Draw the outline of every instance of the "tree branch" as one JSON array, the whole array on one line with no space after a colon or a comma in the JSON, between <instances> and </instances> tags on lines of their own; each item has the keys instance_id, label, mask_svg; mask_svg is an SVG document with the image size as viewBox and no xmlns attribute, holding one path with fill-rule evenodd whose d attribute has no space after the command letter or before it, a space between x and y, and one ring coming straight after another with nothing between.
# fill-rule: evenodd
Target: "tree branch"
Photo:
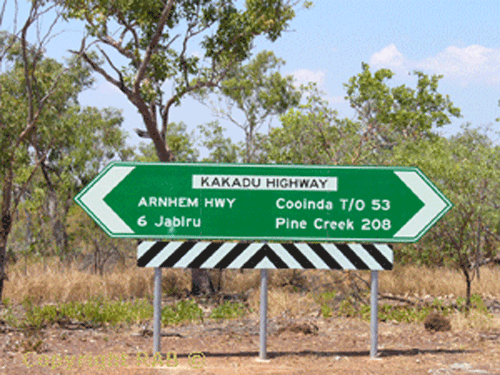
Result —
<instances>
[{"instance_id":1,"label":"tree branch","mask_svg":"<svg viewBox=\"0 0 500 375\"><path fill-rule=\"evenodd\" d=\"M119 69L113 64L111 60L105 52L98 46L97 47L113 70L118 74L119 80L119 84L118 88L123 92L125 92L126 88L123 78L123 76Z\"/></svg>"},{"instance_id":2,"label":"tree branch","mask_svg":"<svg viewBox=\"0 0 500 375\"><path fill-rule=\"evenodd\" d=\"M140 86L141 81L143 80L148 66L150 62L152 54L158 43L163 30L169 16L175 0L168 0L164 8L159 20L158 25L149 43L147 48L143 59L138 69L138 70L133 87L134 94L139 94Z\"/></svg>"}]
</instances>

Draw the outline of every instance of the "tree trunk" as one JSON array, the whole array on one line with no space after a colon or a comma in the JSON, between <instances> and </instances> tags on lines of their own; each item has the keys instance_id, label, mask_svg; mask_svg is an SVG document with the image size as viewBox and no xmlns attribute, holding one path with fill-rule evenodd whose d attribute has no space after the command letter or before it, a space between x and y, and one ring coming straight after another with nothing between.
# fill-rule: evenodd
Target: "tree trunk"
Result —
<instances>
[{"instance_id":1,"label":"tree trunk","mask_svg":"<svg viewBox=\"0 0 500 375\"><path fill-rule=\"evenodd\" d=\"M207 269L192 269L192 284L191 295L206 295L215 293L215 289L208 273Z\"/></svg>"},{"instance_id":2,"label":"tree trunk","mask_svg":"<svg viewBox=\"0 0 500 375\"><path fill-rule=\"evenodd\" d=\"M466 312L469 312L471 303L471 285L472 281L470 275L469 269L465 266L461 266L462 270L464 274L466 281L466 307L465 305Z\"/></svg>"},{"instance_id":3,"label":"tree trunk","mask_svg":"<svg viewBox=\"0 0 500 375\"><path fill-rule=\"evenodd\" d=\"M7 259L7 255L6 257L7 249L7 242L8 236L10 232L11 226L11 215L7 213L3 213L1 222L0 239L0 306L2 306L3 294L4 280L6 280L6 272L5 274Z\"/></svg>"},{"instance_id":4,"label":"tree trunk","mask_svg":"<svg viewBox=\"0 0 500 375\"><path fill-rule=\"evenodd\" d=\"M156 152L158 157L161 162L170 162L174 161L174 156L167 144L166 138L161 136L157 128L157 124L155 120L156 114L155 110L150 112L148 107L140 96L137 95L135 104L142 116L147 131L155 146ZM191 276L192 274L192 285L191 294L193 295L208 294L214 293L214 286L206 269L192 269ZM168 124L168 109L167 109L163 120Z\"/></svg>"},{"instance_id":5,"label":"tree trunk","mask_svg":"<svg viewBox=\"0 0 500 375\"><path fill-rule=\"evenodd\" d=\"M5 174L2 186L1 226L0 231L0 306L2 305L3 297L3 289L6 278L7 250L8 237L12 228L12 212L11 214L12 197L13 175L12 168L9 168Z\"/></svg>"}]
</instances>

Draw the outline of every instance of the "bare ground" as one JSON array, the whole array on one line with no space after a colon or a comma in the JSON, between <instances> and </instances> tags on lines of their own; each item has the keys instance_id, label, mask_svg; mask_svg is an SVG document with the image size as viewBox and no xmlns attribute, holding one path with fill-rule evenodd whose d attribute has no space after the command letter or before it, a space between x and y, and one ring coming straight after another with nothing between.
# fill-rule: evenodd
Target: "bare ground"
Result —
<instances>
[{"instance_id":1,"label":"bare ground","mask_svg":"<svg viewBox=\"0 0 500 375\"><path fill-rule=\"evenodd\" d=\"M422 324L399 324L388 322L379 322L379 359L369 359L370 337L369 323L355 318L329 318L311 317L292 320L284 317L270 319L268 324L267 361L259 361L259 322L257 317L223 322L207 321L201 324L165 328L162 332L161 347L162 359L151 357L153 342L150 330L125 328L121 329L92 329L76 326L63 328L56 326L44 330L40 336L26 337L22 332L5 330L0 335L0 374L9 374L236 374L464 374L469 373L500 374L500 332L469 330L431 333L425 330ZM39 353L22 353L35 344L40 340Z\"/></svg>"}]
</instances>

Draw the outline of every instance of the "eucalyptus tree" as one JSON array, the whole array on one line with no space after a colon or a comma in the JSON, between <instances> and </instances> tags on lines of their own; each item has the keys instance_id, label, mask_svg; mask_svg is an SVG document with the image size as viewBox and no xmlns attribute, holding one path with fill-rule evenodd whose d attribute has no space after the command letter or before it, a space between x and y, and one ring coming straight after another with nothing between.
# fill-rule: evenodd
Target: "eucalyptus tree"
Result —
<instances>
[{"instance_id":1,"label":"eucalyptus tree","mask_svg":"<svg viewBox=\"0 0 500 375\"><path fill-rule=\"evenodd\" d=\"M29 12L23 15L24 19L20 22L21 15L14 14L14 30L2 30L0 37L0 120L0 170L2 194L0 204L1 225L0 232L0 303L2 296L6 272L6 252L16 210L37 171L46 160L51 148L51 142L44 142L42 133L56 136L58 129L58 119L75 100L78 92L91 83L90 74L85 70L76 57L65 66L44 56L46 44L50 39L57 15L45 34L41 32L40 23L43 15L55 7L43 1L33 0L30 4ZM2 9L0 21L2 23L4 14ZM19 30L15 29L18 22L21 26Z\"/></svg>"},{"instance_id":2,"label":"eucalyptus tree","mask_svg":"<svg viewBox=\"0 0 500 375\"><path fill-rule=\"evenodd\" d=\"M281 125L270 132L268 145L270 159L279 162L288 162L318 164L384 164L390 162L392 149L399 144L434 137L436 129L451 122L450 117L460 117L460 109L454 106L448 96L441 94L438 90L439 76L429 76L421 72L413 72L417 77L416 89L403 85L392 87L389 81L394 75L389 69L381 69L372 74L367 64L362 64L362 72L351 78L344 86L346 90L346 99L355 111L355 118L339 118L337 113L324 98L323 94L313 84L303 88L306 101L299 106L291 109L280 117Z\"/></svg>"},{"instance_id":3,"label":"eucalyptus tree","mask_svg":"<svg viewBox=\"0 0 500 375\"><path fill-rule=\"evenodd\" d=\"M347 94L345 98L355 111L357 121L360 125L360 130L363 135L363 146L372 148L374 156L379 155L385 158L383 151L390 150L395 146L403 142L433 137L436 129L451 123L450 117L460 118L461 114L459 108L454 106L448 95L441 94L438 90L440 75L429 76L420 71L414 71L413 75L417 78L416 88L409 87L404 84L392 88L388 82L395 74L388 69L380 69L372 74L368 64L362 62L362 72L350 78L344 86Z\"/></svg>"},{"instance_id":4,"label":"eucalyptus tree","mask_svg":"<svg viewBox=\"0 0 500 375\"><path fill-rule=\"evenodd\" d=\"M299 4L300 0L246 0L243 5L231 0L53 0L64 6L66 17L84 21L88 35L81 42L79 49L73 52L81 55L94 70L122 92L140 113L149 137L154 144L159 160L163 162L173 161L175 156L167 139L170 112L173 107L180 104L184 97L201 89L215 87L223 80L232 68L243 61L250 55L257 37L264 36L273 41L277 40L286 29L295 14L294 7ZM207 278L204 270L194 270L193 279ZM94 58L87 52L94 45L99 56ZM166 83L171 86L170 94L163 88Z\"/></svg>"},{"instance_id":5,"label":"eucalyptus tree","mask_svg":"<svg viewBox=\"0 0 500 375\"><path fill-rule=\"evenodd\" d=\"M272 128L263 146L270 161L278 163L309 164L355 164L363 162L367 155L367 151L358 147L361 142L360 125L347 119L340 119L336 110L332 109L327 100L323 99L324 93L318 90L315 83L301 87L305 101L296 107L290 109L284 114L280 116L280 126Z\"/></svg>"},{"instance_id":6,"label":"eucalyptus tree","mask_svg":"<svg viewBox=\"0 0 500 375\"><path fill-rule=\"evenodd\" d=\"M422 258L435 265L450 264L461 270L464 276L465 285L466 307L470 306L472 281L480 276L480 267L495 261L500 244L500 215L498 202L500 201L500 147L482 130L465 127L462 132L449 138L437 137L432 140L421 140L396 147L392 160L393 164L418 166L454 204L453 208L416 245L416 254L412 254L414 259Z\"/></svg>"},{"instance_id":7,"label":"eucalyptus tree","mask_svg":"<svg viewBox=\"0 0 500 375\"><path fill-rule=\"evenodd\" d=\"M256 145L257 132L265 125L269 126L274 116L283 114L290 108L299 104L301 92L293 86L293 76L282 76L279 71L285 61L276 57L272 51L262 51L245 64L236 65L233 69L229 70L224 80L219 84L220 94L216 103L207 101L209 90L201 92L199 96L203 102L208 102L216 116L232 123L244 131L243 161L248 163L257 161L258 149Z\"/></svg>"},{"instance_id":8,"label":"eucalyptus tree","mask_svg":"<svg viewBox=\"0 0 500 375\"><path fill-rule=\"evenodd\" d=\"M75 104L67 108L52 125L52 130L42 127L39 136L39 143L46 142L43 149L51 148L41 166L40 178L34 180L29 192L38 190L42 192L34 195L39 199L31 199L30 205L35 213L40 209L43 215L38 214L38 224L39 238L50 233L53 239L52 243L57 255L62 259L71 253L67 228L68 215L73 204L73 197L99 173L111 160L128 160L133 156L133 149L126 144L127 135L121 128L123 118L118 110L111 108L98 109L94 107L82 107ZM51 231L43 225L47 218L50 222ZM56 126L58 130L56 134L50 133Z\"/></svg>"},{"instance_id":9,"label":"eucalyptus tree","mask_svg":"<svg viewBox=\"0 0 500 375\"><path fill-rule=\"evenodd\" d=\"M216 87L236 65L245 60L251 53L256 37L263 35L273 41L279 38L294 16L294 7L300 1L284 0L271 0L267 1L247 0L242 6L231 0L142 0L138 1L118 0L58 0L65 8L66 17L84 20L88 34L82 41L78 51L94 70L122 92L136 108L142 117L147 132L161 161L172 161L175 157L166 139L170 112L173 106L178 105L186 95L203 89ZM92 57L86 50L95 45L99 57ZM171 86L171 92L167 93L163 86L167 83ZM120 57L115 59L110 51Z\"/></svg>"},{"instance_id":10,"label":"eucalyptus tree","mask_svg":"<svg viewBox=\"0 0 500 375\"><path fill-rule=\"evenodd\" d=\"M223 134L225 130L218 121L213 121L206 124L198 126L198 130L201 134L201 144L209 151L209 155L201 160L206 162L221 163L234 163L238 162L241 149L228 137Z\"/></svg>"},{"instance_id":11,"label":"eucalyptus tree","mask_svg":"<svg viewBox=\"0 0 500 375\"><path fill-rule=\"evenodd\" d=\"M181 162L197 162L199 155L199 151L196 147L196 136L194 131L188 132L186 123L182 122L176 123L170 123L167 129L166 138L168 144L172 151L176 156L176 161ZM152 143L141 142L138 147L139 154L136 155L135 160L142 162L159 162L158 156ZM136 132L144 138L148 138L147 133L143 133L140 129L136 129Z\"/></svg>"}]
</instances>

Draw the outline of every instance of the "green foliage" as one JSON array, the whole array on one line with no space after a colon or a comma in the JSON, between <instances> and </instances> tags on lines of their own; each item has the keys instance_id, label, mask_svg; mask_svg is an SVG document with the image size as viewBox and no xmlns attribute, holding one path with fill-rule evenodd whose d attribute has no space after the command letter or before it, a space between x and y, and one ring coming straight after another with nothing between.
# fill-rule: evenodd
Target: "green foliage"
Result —
<instances>
[{"instance_id":1,"label":"green foliage","mask_svg":"<svg viewBox=\"0 0 500 375\"><path fill-rule=\"evenodd\" d=\"M431 249L438 249L437 253L430 259L441 264L448 262L455 267L461 269L465 277L467 293L470 297L470 284L476 275L479 275L479 267L497 254L500 242L500 234L498 230L500 221L500 213L498 209L498 201L500 201L500 147L494 144L487 134L466 125L461 133L449 138L438 138L403 144L396 148L391 162L397 165L412 165L420 168L454 204L454 208L444 216L414 248L419 253Z\"/></svg>"},{"instance_id":2,"label":"green foliage","mask_svg":"<svg viewBox=\"0 0 500 375\"><path fill-rule=\"evenodd\" d=\"M442 299L436 298L432 304L424 306L416 305L396 305L384 303L378 305L378 319L381 321L394 321L402 323L422 323L431 312L438 312L446 316L451 315L455 310L462 311L466 310L466 298L458 297L456 304L446 303ZM358 317L366 321L370 320L371 305L355 300L353 296L349 295L339 299L335 290L313 295L314 302L319 306L321 315L325 318L329 318L335 316L354 317ZM474 293L471 298L471 308L481 314L490 316L488 310L480 295Z\"/></svg>"},{"instance_id":3,"label":"green foliage","mask_svg":"<svg viewBox=\"0 0 500 375\"><path fill-rule=\"evenodd\" d=\"M178 123L170 123L167 129L166 135L168 144L175 156L175 161L180 162L193 162L197 161L200 152L196 149L194 132L187 132L187 125L181 121ZM136 160L142 162L158 162L159 160L153 143L147 143L141 142L139 145L139 150L140 154L136 156Z\"/></svg>"},{"instance_id":4,"label":"green foliage","mask_svg":"<svg viewBox=\"0 0 500 375\"><path fill-rule=\"evenodd\" d=\"M347 296L341 301L339 306L338 311L339 316L352 317L357 316L358 314L358 309L356 304L355 304L352 296Z\"/></svg>"},{"instance_id":5,"label":"green foliage","mask_svg":"<svg viewBox=\"0 0 500 375\"><path fill-rule=\"evenodd\" d=\"M256 126L258 122L262 122L269 114L282 114L291 106L297 105L300 99L300 92L295 89L292 76L282 77L278 70L284 64L284 60L278 58L270 51L262 51L253 58L248 64L234 67L227 75L221 84L221 90L222 94L231 99L239 109L245 112L246 120L251 124Z\"/></svg>"},{"instance_id":6,"label":"green foliage","mask_svg":"<svg viewBox=\"0 0 500 375\"><path fill-rule=\"evenodd\" d=\"M426 317L433 311L438 311L448 316L452 311L452 307L432 306L424 307L406 306L408 305L398 306L387 304L378 305L378 319L383 322L388 321L395 321L401 323L410 323L423 322ZM349 317L359 317L366 321L370 320L371 309L370 305L364 304L357 306L356 307L348 297L341 302L339 310L339 315Z\"/></svg>"},{"instance_id":7,"label":"green foliage","mask_svg":"<svg viewBox=\"0 0 500 375\"><path fill-rule=\"evenodd\" d=\"M337 294L336 291L330 291L328 292L324 292L313 296L316 303L320 306L321 314L324 318L328 318L334 316L335 307L334 305Z\"/></svg>"},{"instance_id":8,"label":"green foliage","mask_svg":"<svg viewBox=\"0 0 500 375\"><path fill-rule=\"evenodd\" d=\"M330 108L328 102L321 97L325 94L318 90L316 84L311 84L300 88L307 101L296 108L291 108L284 114L280 116L281 126L270 129L266 145L269 161L285 164L355 164L361 160L356 147L359 143L360 137L358 133L359 126L350 120L342 120L337 117L337 111Z\"/></svg>"},{"instance_id":9,"label":"green foliage","mask_svg":"<svg viewBox=\"0 0 500 375\"><path fill-rule=\"evenodd\" d=\"M109 324L114 326L120 323L135 324L151 319L153 315L153 309L151 303L146 300L138 300L133 302L111 301L107 301L101 298L97 298L84 302L71 302L55 305L36 306L30 298L23 301L23 305L25 312L21 322L18 322L14 325L38 330L46 326L57 323L62 323L68 320L73 320L95 326L101 326Z\"/></svg>"},{"instance_id":10,"label":"green foliage","mask_svg":"<svg viewBox=\"0 0 500 375\"><path fill-rule=\"evenodd\" d=\"M408 323L423 322L428 315L433 311L439 311L445 315L447 315L452 311L449 309L444 309L429 307L419 308L407 306L395 306L387 304L382 304L384 305L379 306L379 312L378 316L381 321L395 321L401 323ZM366 306L363 316L364 320L369 320L370 314L370 306Z\"/></svg>"},{"instance_id":11,"label":"green foliage","mask_svg":"<svg viewBox=\"0 0 500 375\"><path fill-rule=\"evenodd\" d=\"M239 147L233 143L231 139L224 136L225 129L221 126L217 120L213 122L210 122L204 125L199 125L198 129L202 136L201 144L209 150L209 156L203 159L204 162L223 163L235 163L238 161Z\"/></svg>"},{"instance_id":12,"label":"green foliage","mask_svg":"<svg viewBox=\"0 0 500 375\"><path fill-rule=\"evenodd\" d=\"M313 83L301 88L302 94L307 100L296 108L292 108L280 117L281 126L271 130L267 144L267 151L270 160L278 163L313 164L387 164L391 157L392 149L398 144L434 137L433 129L450 123L450 116L460 117L460 112L447 97L438 92L439 75L430 77L420 72L413 72L419 78L415 89L406 86L390 87L388 82L395 74L387 69L382 69L372 74L367 64L363 64L361 73L351 78L345 86L347 94L346 99L355 110L357 115L356 120L338 118L337 112L330 107L327 101L323 99L324 95Z\"/></svg>"},{"instance_id":13,"label":"green foliage","mask_svg":"<svg viewBox=\"0 0 500 375\"><path fill-rule=\"evenodd\" d=\"M19 58L14 56L15 62L12 67L0 75L0 105L0 125L2 130L0 134L0 146L2 150L0 154L0 175L4 174L7 169L12 167L16 169L21 181L30 170L29 165L35 157L29 150L30 138L24 138L25 146L14 148L19 138L30 122L30 108L24 67ZM69 109L77 104L77 95L84 89L89 87L92 82L89 71L84 69L75 59L69 61L68 72L59 76L57 88L43 104L43 110L37 118L37 129L33 140L36 145L39 157L51 149L55 150L53 143L57 139L56 134L67 133L65 118ZM41 100L34 100L47 96L54 81L65 67L61 64L52 59L47 58L39 61L31 73L38 78L31 83L32 91L37 94L32 103L34 112L41 109Z\"/></svg>"},{"instance_id":14,"label":"green foliage","mask_svg":"<svg viewBox=\"0 0 500 375\"><path fill-rule=\"evenodd\" d=\"M182 300L171 306L163 307L161 315L161 320L163 325L175 325L181 323L188 322L199 321L203 322L203 310L199 307L195 301L191 300L186 301Z\"/></svg>"},{"instance_id":15,"label":"green foliage","mask_svg":"<svg viewBox=\"0 0 500 375\"><path fill-rule=\"evenodd\" d=\"M68 232L73 196L86 185L112 160L127 160L133 151L126 144L126 134L120 129L122 117L118 111L110 108L99 110L92 107L81 108L75 105L67 109L60 117L59 121L63 123L58 134L40 134L39 139L45 141L46 137L51 139L50 149L39 173L35 175L30 186L28 186L26 200L21 201L19 217L25 223L13 228L14 245L20 251L27 251L21 247L26 241L20 241L19 238L27 239L33 246L28 252L36 251L45 255L55 250L60 255L67 255L70 251L71 236ZM46 124L41 125L42 130Z\"/></svg>"},{"instance_id":16,"label":"green foliage","mask_svg":"<svg viewBox=\"0 0 500 375\"><path fill-rule=\"evenodd\" d=\"M470 307L483 314L489 314L487 307L483 300L479 294L472 294L470 300ZM462 311L466 311L467 309L467 299L463 297L457 297L457 308Z\"/></svg>"},{"instance_id":17,"label":"green foliage","mask_svg":"<svg viewBox=\"0 0 500 375\"><path fill-rule=\"evenodd\" d=\"M361 73L351 78L345 86L347 94L345 98L355 110L359 121L366 132L382 147L392 147L402 141L432 136L433 127L440 127L451 122L449 116L460 117L460 108L454 107L449 97L441 94L437 91L439 80L443 77L438 75L429 76L419 71L414 71L413 74L417 76L418 81L415 90L404 85L391 88L386 82L392 78L394 73L387 69L381 69L372 74L367 63L363 63Z\"/></svg>"},{"instance_id":18,"label":"green foliage","mask_svg":"<svg viewBox=\"0 0 500 375\"><path fill-rule=\"evenodd\" d=\"M214 308L210 315L210 319L218 319L218 320L239 318L245 315L247 309L243 303L237 302L226 301L225 303Z\"/></svg>"},{"instance_id":19,"label":"green foliage","mask_svg":"<svg viewBox=\"0 0 500 375\"><path fill-rule=\"evenodd\" d=\"M128 64L119 69L102 47L99 51L101 58L84 53L84 59L97 71L121 90L138 109L149 132L155 134L154 143L158 154L163 161L170 161L172 153L166 137L169 113L172 106L179 105L184 95L217 86L234 67L249 57L257 36L265 36L272 41L276 40L287 27L294 14L294 2L287 0L270 0L266 1L248 0L242 5L230 0L194 0L172 1L143 0L139 1L110 0L63 0L64 17L83 20L89 34L97 44L107 48L113 48ZM172 95L166 99L162 88L167 79L172 85ZM202 50L203 58L191 54L192 41Z\"/></svg>"},{"instance_id":20,"label":"green foliage","mask_svg":"<svg viewBox=\"0 0 500 375\"><path fill-rule=\"evenodd\" d=\"M3 307L1 313L1 319L11 326L16 327L19 325L19 321L15 315L13 311L13 306L12 306L9 298L4 298L3 303Z\"/></svg>"},{"instance_id":21,"label":"green foliage","mask_svg":"<svg viewBox=\"0 0 500 375\"><path fill-rule=\"evenodd\" d=\"M465 311L466 299L458 297L456 306L449 304L445 305L443 300L436 298L431 305L425 306L394 305L385 303L378 305L378 319L383 322L388 321L394 321L400 323L422 323L428 315L433 312L438 312L445 316L448 316L458 309L460 311ZM358 317L368 322L371 317L371 306L363 303L355 303L351 296L347 296L340 303L338 307L338 315L348 317ZM471 307L476 311L484 315L490 315L482 299L479 295L475 294L471 297L473 302ZM335 307L324 304L320 306L323 317L327 318L334 315Z\"/></svg>"},{"instance_id":22,"label":"green foliage","mask_svg":"<svg viewBox=\"0 0 500 375\"><path fill-rule=\"evenodd\" d=\"M8 176L12 173L16 189L11 201L1 203L6 207L10 207L23 224L12 226L11 248L26 255L35 251L46 254L53 251L62 255L68 252L67 216L75 193L85 185L111 160L128 158L132 150L125 145L126 134L120 129L123 118L117 110L109 108L100 110L92 107L80 108L77 98L80 93L92 85L91 69L76 58L67 59L65 65L45 56L36 47L29 48L26 60L22 59L22 51L18 42L6 53L6 70L0 76L0 126L2 130L0 134L0 177L4 182L3 191L10 190Z\"/></svg>"},{"instance_id":23,"label":"green foliage","mask_svg":"<svg viewBox=\"0 0 500 375\"><path fill-rule=\"evenodd\" d=\"M302 93L293 86L293 76L282 76L279 72L280 67L284 64L284 60L277 58L271 51L262 51L246 64L239 64L230 69L220 85L220 95L218 99L218 104L210 103L216 116L228 120L243 130L245 134L245 139L242 151L244 163L255 162L259 159L259 137L258 130L264 125L269 124L273 116L283 114L288 108L298 105ZM197 95L200 100L206 101L209 93L205 90ZM219 136L218 140L224 140Z\"/></svg>"}]
</instances>

